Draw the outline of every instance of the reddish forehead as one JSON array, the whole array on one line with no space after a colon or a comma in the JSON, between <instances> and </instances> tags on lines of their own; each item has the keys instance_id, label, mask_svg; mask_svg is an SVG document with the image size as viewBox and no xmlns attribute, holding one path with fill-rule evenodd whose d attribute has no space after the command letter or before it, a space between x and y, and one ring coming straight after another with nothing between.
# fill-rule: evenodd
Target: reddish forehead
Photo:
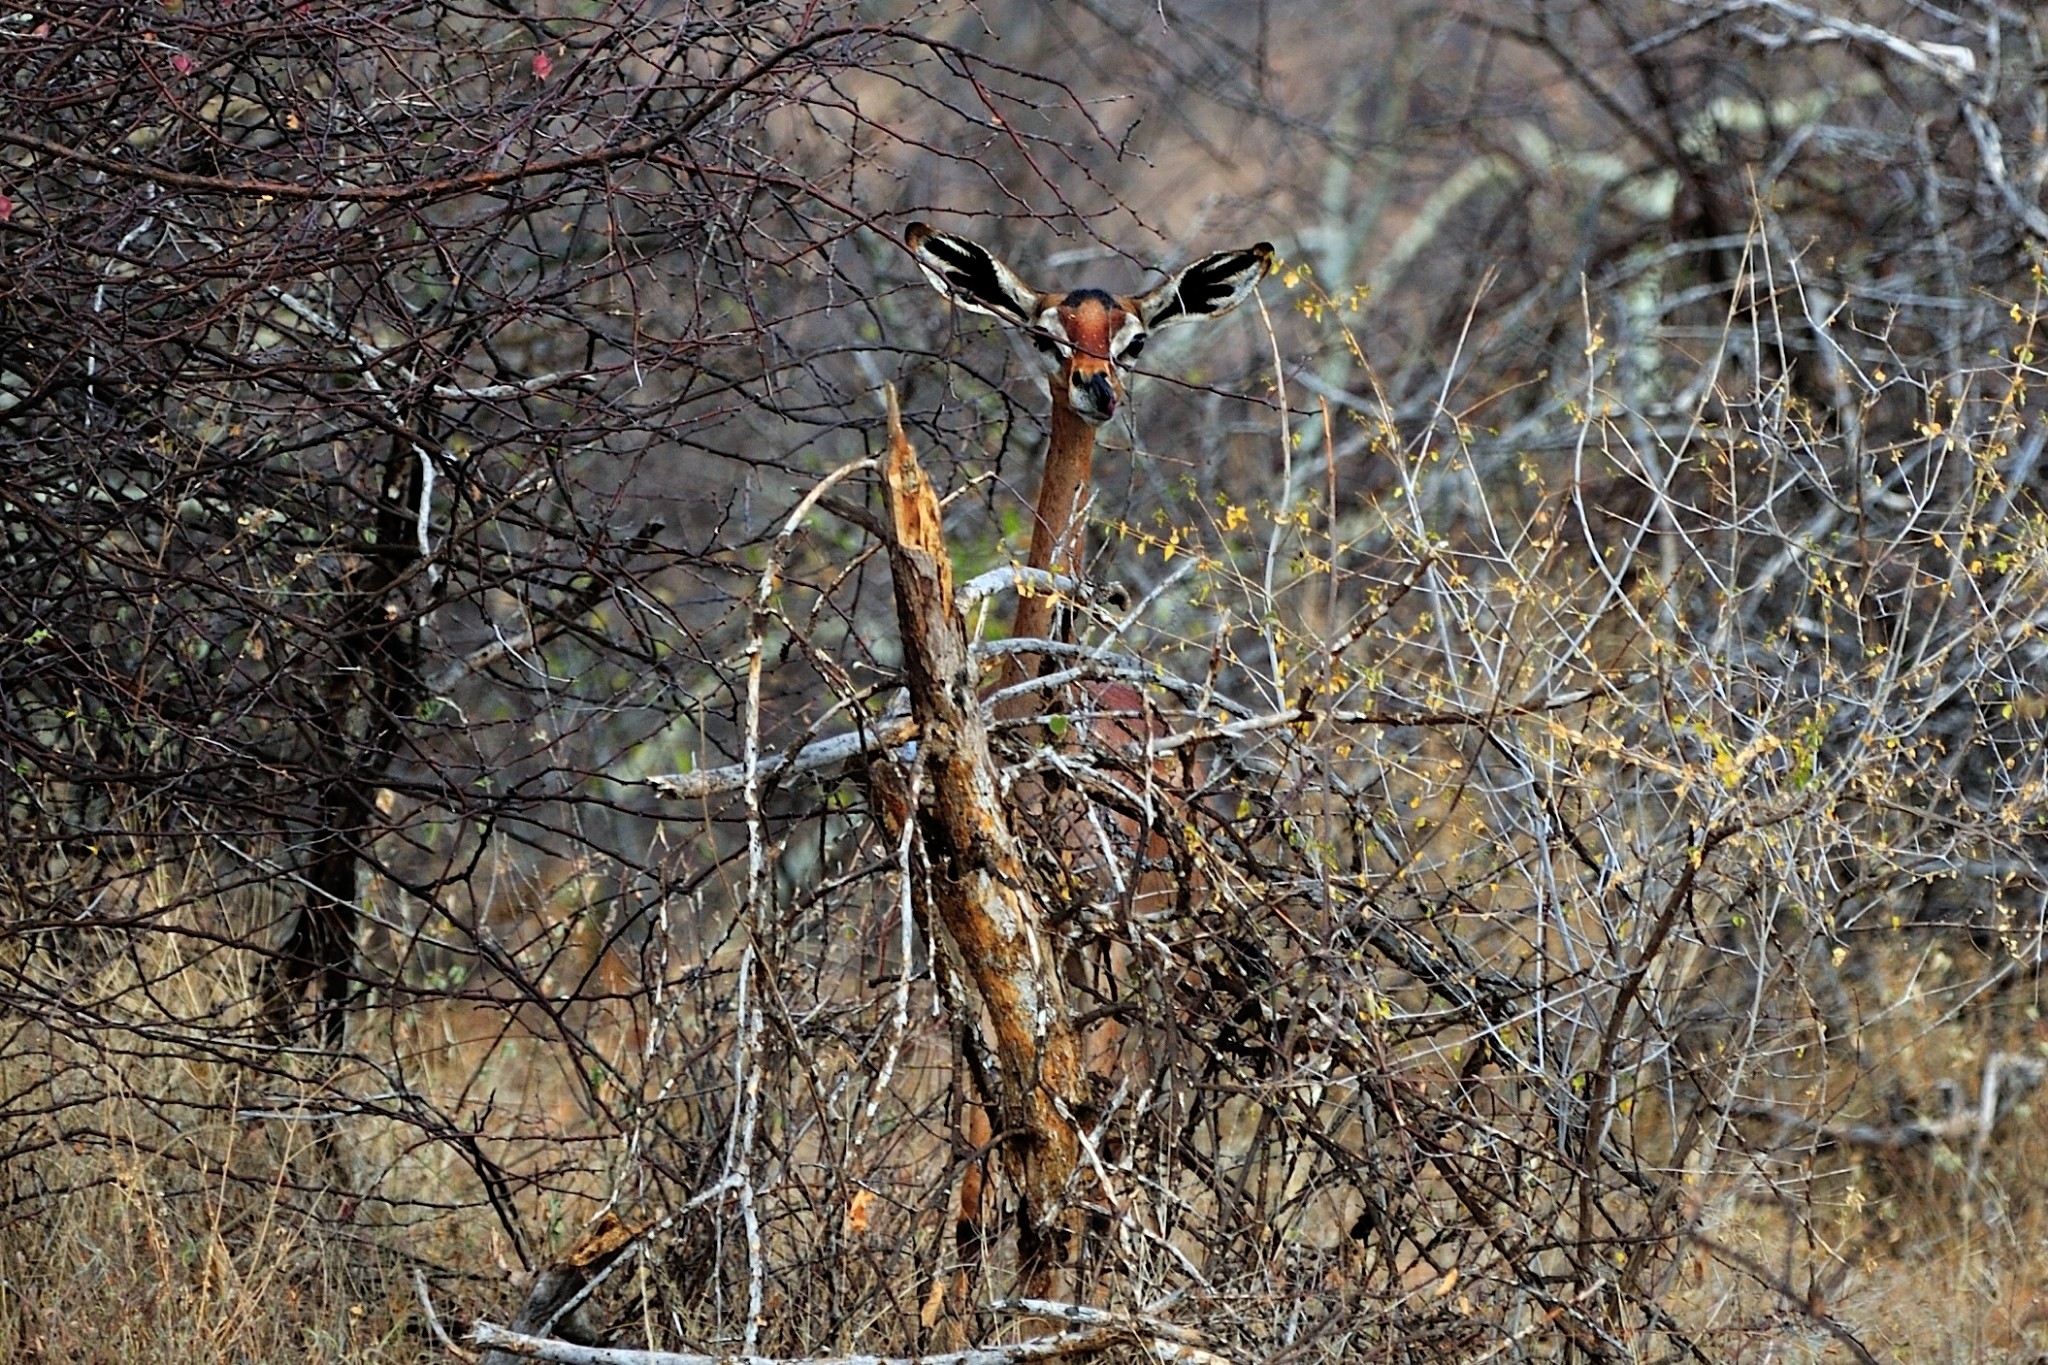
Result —
<instances>
[{"instance_id":1,"label":"reddish forehead","mask_svg":"<svg viewBox=\"0 0 2048 1365\"><path fill-rule=\"evenodd\" d=\"M1059 317L1070 343L1078 353L1094 357L1108 358L1113 339L1129 315L1111 298L1092 290L1069 295L1059 306Z\"/></svg>"}]
</instances>

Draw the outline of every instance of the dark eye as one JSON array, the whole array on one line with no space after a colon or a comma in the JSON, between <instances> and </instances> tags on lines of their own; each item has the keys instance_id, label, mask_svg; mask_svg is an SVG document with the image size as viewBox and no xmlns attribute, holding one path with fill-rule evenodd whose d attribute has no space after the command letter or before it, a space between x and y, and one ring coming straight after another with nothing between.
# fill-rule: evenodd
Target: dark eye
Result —
<instances>
[{"instance_id":1,"label":"dark eye","mask_svg":"<svg viewBox=\"0 0 2048 1365\"><path fill-rule=\"evenodd\" d=\"M1121 353L1120 358L1126 360L1135 358L1142 352L1146 341L1146 335L1141 333L1130 341Z\"/></svg>"},{"instance_id":2,"label":"dark eye","mask_svg":"<svg viewBox=\"0 0 2048 1365\"><path fill-rule=\"evenodd\" d=\"M1057 355L1059 351L1057 344L1050 338L1040 333L1031 333L1031 341L1035 348L1042 354L1049 356Z\"/></svg>"}]
</instances>

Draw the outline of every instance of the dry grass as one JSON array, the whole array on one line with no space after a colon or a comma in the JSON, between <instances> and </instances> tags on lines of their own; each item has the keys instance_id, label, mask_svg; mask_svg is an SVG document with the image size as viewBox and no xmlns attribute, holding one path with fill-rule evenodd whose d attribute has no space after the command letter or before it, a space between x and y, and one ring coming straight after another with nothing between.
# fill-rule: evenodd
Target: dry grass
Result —
<instances>
[{"instance_id":1,"label":"dry grass","mask_svg":"<svg viewBox=\"0 0 2048 1365\"><path fill-rule=\"evenodd\" d=\"M446 1322L507 1317L518 1293L517 1258L453 1132L473 1131L491 1167L515 1181L517 1215L538 1256L567 1244L605 1202L633 1189L637 1167L618 1150L621 1116L635 1113L649 1142L658 1110L621 1102L665 1074L612 1006L572 1030L547 1027L547 1013L448 998L363 1013L352 1041L356 1063L298 1077L243 1065L214 1038L207 1056L191 1047L190 1020L231 1005L248 986L226 956L193 961L108 957L89 984L97 995L135 1005L141 979L182 1006L153 1019L131 1009L116 1032L91 1033L15 1019L0 1075L9 1094L46 1094L51 1116L13 1126L10 1201L34 1212L6 1228L0 1326L15 1359L38 1361L416 1360L436 1356L411 1281L423 1271ZM2001 1125L1973 1175L1967 1141L1888 1152L1775 1137L1758 1120L1732 1121L1684 1184L1698 1241L1682 1246L1658 1300L1714 1358L1740 1361L1844 1358L1766 1280L1808 1293L1884 1358L1944 1362L2006 1360L2043 1344L2048 1146L2025 1101ZM951 1265L944 1059L923 1024L903 1042L888 1103L921 1124L882 1123L855 1149L818 1124L786 1144L765 1211L775 1275L764 1302L781 1350L849 1350L896 1338L929 1307L935 1277ZM1878 936L1849 968L1862 1000L1892 1000L1832 1047L1789 1042L1771 1094L1832 1122L1892 1122L1905 1107L1930 1115L1946 1081L1971 1101L1988 1049L2040 1054L2038 1011L2019 991L1959 1009L1986 969L1904 931ZM1342 1303L1369 1282L1445 1311L1486 1315L1485 1303L1406 1243L1390 1261L1346 1236L1360 1203L1297 1156L1276 1166L1258 1198L1290 1253L1239 1311L1279 1314L1300 1298ZM744 1292L744 1258L703 1241L702 1228L678 1234L612 1305L625 1322L653 1305L695 1305L703 1342L720 1331L719 1298ZM1248 1172L1270 1163L1287 1109L1242 1098L1219 1105L1205 1142ZM1177 1194L1179 1257L1209 1258L1222 1211L1197 1179ZM1457 1049L1439 1038L1392 1061L1413 1087L1455 1090ZM810 1052L812 1105L875 1067L825 1047ZM413 1122L365 1113L319 1122L341 1101L373 1105L396 1084L412 1095ZM1363 1148L1351 1101L1333 1090L1316 1107L1332 1141ZM1123 1272L1170 1282L1174 1257L1139 1251ZM1418 1190L1423 1206L1455 1207L1434 1178ZM426 1138L417 1113L445 1115L450 1132ZM1644 1106L1635 1139L1654 1146L1652 1106ZM800 1104L775 1122L801 1126Z\"/></svg>"}]
</instances>

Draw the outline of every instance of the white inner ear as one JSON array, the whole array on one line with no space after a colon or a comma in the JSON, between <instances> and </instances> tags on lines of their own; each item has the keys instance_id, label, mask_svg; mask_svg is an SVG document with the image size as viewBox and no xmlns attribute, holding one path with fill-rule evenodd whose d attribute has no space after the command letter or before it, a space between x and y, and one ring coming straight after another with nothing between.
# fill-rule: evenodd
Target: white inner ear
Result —
<instances>
[{"instance_id":1,"label":"white inner ear","mask_svg":"<svg viewBox=\"0 0 2048 1365\"><path fill-rule=\"evenodd\" d=\"M1111 340L1110 351L1112 358L1121 360L1130 346L1145 334L1145 326L1141 318L1133 314L1126 314L1123 322Z\"/></svg>"}]
</instances>

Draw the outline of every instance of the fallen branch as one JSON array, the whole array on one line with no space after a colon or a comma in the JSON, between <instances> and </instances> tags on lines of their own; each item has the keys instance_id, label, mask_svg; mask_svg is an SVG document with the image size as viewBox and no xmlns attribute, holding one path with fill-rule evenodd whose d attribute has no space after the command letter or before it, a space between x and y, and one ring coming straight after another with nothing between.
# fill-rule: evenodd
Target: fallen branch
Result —
<instances>
[{"instance_id":1,"label":"fallen branch","mask_svg":"<svg viewBox=\"0 0 2048 1365\"><path fill-rule=\"evenodd\" d=\"M757 1356L701 1354L588 1346L516 1332L482 1320L472 1328L471 1339L490 1349L566 1365L1009 1365L1095 1353L1116 1346L1129 1345L1130 1335L1118 1327L1101 1327L1036 1338L1012 1344L966 1348L962 1350L911 1357L860 1355L826 1358L781 1359Z\"/></svg>"},{"instance_id":2,"label":"fallen branch","mask_svg":"<svg viewBox=\"0 0 2048 1365\"><path fill-rule=\"evenodd\" d=\"M989 1305L992 1310L1053 1319L1067 1325L1068 1330L1011 1344L981 1346L914 1357L856 1356L786 1360L744 1355L711 1355L589 1346L518 1332L487 1322L476 1323L471 1339L493 1350L570 1365L1008 1365L1092 1354L1109 1349L1136 1346L1170 1365L1234 1365L1228 1358L1209 1350L1195 1330L1145 1315L1118 1313L1096 1307L1034 1298L999 1300Z\"/></svg>"}]
</instances>

